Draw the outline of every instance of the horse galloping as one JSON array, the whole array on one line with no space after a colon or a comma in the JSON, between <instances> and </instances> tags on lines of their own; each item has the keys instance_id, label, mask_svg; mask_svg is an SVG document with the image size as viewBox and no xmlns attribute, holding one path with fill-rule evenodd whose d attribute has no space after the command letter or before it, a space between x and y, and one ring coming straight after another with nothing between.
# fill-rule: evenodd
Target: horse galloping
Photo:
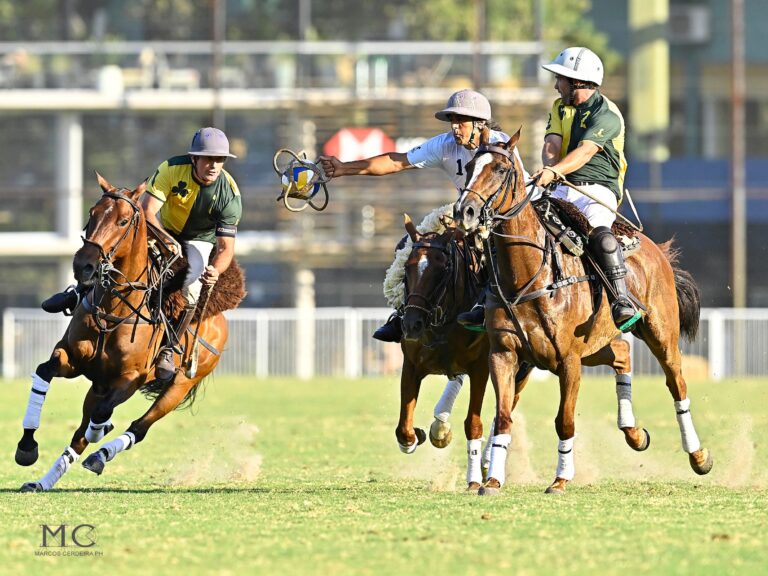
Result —
<instances>
[{"instance_id":1,"label":"horse galloping","mask_svg":"<svg viewBox=\"0 0 768 576\"><path fill-rule=\"evenodd\" d=\"M505 479L506 448L511 440L512 410L514 405L513 376L522 360L556 374L560 382L560 403L555 425L559 440L556 478L546 491L562 492L574 475L573 444L575 433L574 415L580 382L582 360L602 353L620 332L613 323L607 298L602 297L602 287L586 280L590 275L581 259L562 253L532 207L522 179L522 169L512 153L521 135L519 129L507 143L489 146L484 135L477 155L467 167L467 184L454 208L454 218L467 231L479 229L494 236L498 281L486 309L486 321L491 347L489 365L497 400L496 429L488 479L481 493L497 494ZM676 253L671 249L671 242L660 246L640 234L640 249L627 260L629 289L646 307L646 313L632 331L647 344L665 372L667 386L673 398L684 451L688 453L691 467L698 474L709 473L713 461L709 450L702 447L693 425L686 384L681 372L680 333L693 340L697 332L700 306L698 291L689 274L675 266ZM627 433L634 425L634 415L625 412L622 426L622 405L620 396L619 426L623 429L631 446L645 440L635 432Z\"/></svg>"},{"instance_id":2,"label":"horse galloping","mask_svg":"<svg viewBox=\"0 0 768 576\"><path fill-rule=\"evenodd\" d=\"M184 335L178 335L187 341L186 351L191 351L190 332L197 334L204 345L200 350L196 373L187 376L182 368L168 384L160 387L154 379L153 361L162 340L163 324L150 308L150 295L153 288L150 278L151 264L147 248L147 225L139 200L146 187L146 181L132 191L114 187L97 173L97 180L104 194L91 209L82 246L73 257L74 276L81 284L93 287L82 304L75 309L72 319L61 340L56 344L49 360L39 365L32 377L32 388L23 424L24 432L16 450L16 462L27 467L38 460L38 445L33 435L39 427L45 397L53 377L74 378L83 374L92 383L84 399L81 422L68 446L40 481L23 484L22 491L50 490L80 457L89 443L99 442L114 428L111 419L114 408L132 396L136 390L150 388L154 401L145 414L133 422L125 432L89 456L83 463L84 467L98 474L102 472L106 463L142 440L155 422L176 408L217 365L228 334L226 321L220 309L209 305L208 314ZM219 289L210 294L215 297Z\"/></svg>"}]
</instances>

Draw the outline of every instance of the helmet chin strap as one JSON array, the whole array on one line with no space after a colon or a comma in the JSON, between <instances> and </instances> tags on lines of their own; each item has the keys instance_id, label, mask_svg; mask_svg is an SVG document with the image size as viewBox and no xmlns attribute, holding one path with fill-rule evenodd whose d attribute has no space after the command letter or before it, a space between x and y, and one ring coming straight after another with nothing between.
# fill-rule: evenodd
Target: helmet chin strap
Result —
<instances>
[{"instance_id":1,"label":"helmet chin strap","mask_svg":"<svg viewBox=\"0 0 768 576\"><path fill-rule=\"evenodd\" d=\"M473 120L472 125L472 131L469 140L467 144L468 149L473 149L475 133L481 131L485 124L485 120ZM480 130L478 130L478 123L480 126Z\"/></svg>"},{"instance_id":2,"label":"helmet chin strap","mask_svg":"<svg viewBox=\"0 0 768 576\"><path fill-rule=\"evenodd\" d=\"M567 93L563 97L563 101L565 105L569 106L573 106L574 96L574 83L572 79L568 78L567 81L567 87L568 85Z\"/></svg>"}]
</instances>

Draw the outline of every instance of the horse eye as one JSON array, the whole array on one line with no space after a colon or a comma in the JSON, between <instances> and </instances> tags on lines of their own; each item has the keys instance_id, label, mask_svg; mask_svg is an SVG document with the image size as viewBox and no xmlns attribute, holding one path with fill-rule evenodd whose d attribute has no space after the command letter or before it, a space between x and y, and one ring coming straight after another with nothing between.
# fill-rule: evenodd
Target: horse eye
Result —
<instances>
[{"instance_id":1,"label":"horse eye","mask_svg":"<svg viewBox=\"0 0 768 576\"><path fill-rule=\"evenodd\" d=\"M119 222L119 226L123 227L127 225L129 221L129 219L128 218L124 218Z\"/></svg>"},{"instance_id":2,"label":"horse eye","mask_svg":"<svg viewBox=\"0 0 768 576\"><path fill-rule=\"evenodd\" d=\"M503 173L507 171L509 169L505 166L501 165L497 165L494 169L495 172L498 173Z\"/></svg>"}]
</instances>

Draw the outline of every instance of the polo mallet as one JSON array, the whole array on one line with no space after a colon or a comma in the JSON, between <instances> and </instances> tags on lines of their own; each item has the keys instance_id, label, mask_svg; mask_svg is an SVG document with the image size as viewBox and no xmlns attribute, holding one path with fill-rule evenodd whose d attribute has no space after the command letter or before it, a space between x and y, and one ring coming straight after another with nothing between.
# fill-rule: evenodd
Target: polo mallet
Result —
<instances>
[{"instance_id":1,"label":"polo mallet","mask_svg":"<svg viewBox=\"0 0 768 576\"><path fill-rule=\"evenodd\" d=\"M187 359L185 369L185 376L190 379L195 377L198 366L199 348L198 335L209 300L215 286L215 283L207 291L194 333L192 347Z\"/></svg>"},{"instance_id":2,"label":"polo mallet","mask_svg":"<svg viewBox=\"0 0 768 576\"><path fill-rule=\"evenodd\" d=\"M273 168L281 179L282 191L277 201L282 200L289 211L300 212L310 206L315 210L320 211L325 209L329 200L329 196L326 184L329 179L321 168L315 163L307 160L306 154L302 151L298 154L289 149L284 148L277 151L273 158ZM282 171L278 165L278 158L285 153L293 157ZM322 204L315 204L315 197L322 188L325 197ZM289 204L289 198L297 199L304 204L293 205Z\"/></svg>"}]
</instances>

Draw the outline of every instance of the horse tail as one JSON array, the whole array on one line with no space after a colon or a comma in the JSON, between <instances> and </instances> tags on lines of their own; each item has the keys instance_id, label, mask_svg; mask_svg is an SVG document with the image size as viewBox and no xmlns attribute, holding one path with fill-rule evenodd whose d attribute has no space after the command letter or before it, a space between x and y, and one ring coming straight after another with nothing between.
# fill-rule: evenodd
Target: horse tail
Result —
<instances>
[{"instance_id":1,"label":"horse tail","mask_svg":"<svg viewBox=\"0 0 768 576\"><path fill-rule=\"evenodd\" d=\"M680 250L672 246L674 239L658 246L672 267L679 310L679 322L681 334L690 342L694 341L698 332L699 324L701 303L699 290L691 274L677 266Z\"/></svg>"}]
</instances>

